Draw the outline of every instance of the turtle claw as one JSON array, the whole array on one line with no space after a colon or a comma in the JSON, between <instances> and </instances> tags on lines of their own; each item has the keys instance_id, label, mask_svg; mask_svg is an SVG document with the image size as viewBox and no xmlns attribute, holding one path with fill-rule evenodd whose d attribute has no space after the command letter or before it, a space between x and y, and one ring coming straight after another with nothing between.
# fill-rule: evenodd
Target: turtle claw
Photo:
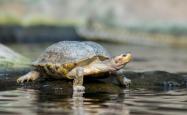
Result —
<instances>
[{"instance_id":1,"label":"turtle claw","mask_svg":"<svg viewBox=\"0 0 187 115\"><path fill-rule=\"evenodd\" d=\"M17 83L23 83L23 79L22 81L19 77L19 79L17 79Z\"/></svg>"},{"instance_id":2,"label":"turtle claw","mask_svg":"<svg viewBox=\"0 0 187 115\"><path fill-rule=\"evenodd\" d=\"M33 81L39 78L39 73L35 71L32 71L27 74L17 79L17 83L22 83L26 82Z\"/></svg>"},{"instance_id":3,"label":"turtle claw","mask_svg":"<svg viewBox=\"0 0 187 115\"><path fill-rule=\"evenodd\" d=\"M21 83L28 82L32 79L27 76L23 76L17 79L17 83Z\"/></svg>"},{"instance_id":4,"label":"turtle claw","mask_svg":"<svg viewBox=\"0 0 187 115\"><path fill-rule=\"evenodd\" d=\"M131 84L131 80L125 77L123 79L123 83L126 87L130 87L128 86Z\"/></svg>"}]
</instances>

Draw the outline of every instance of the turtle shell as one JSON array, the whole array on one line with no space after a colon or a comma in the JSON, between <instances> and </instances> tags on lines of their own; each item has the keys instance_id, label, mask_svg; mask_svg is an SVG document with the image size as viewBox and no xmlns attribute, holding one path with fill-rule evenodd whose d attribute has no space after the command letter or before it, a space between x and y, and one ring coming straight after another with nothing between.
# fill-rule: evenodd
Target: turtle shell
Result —
<instances>
[{"instance_id":1,"label":"turtle shell","mask_svg":"<svg viewBox=\"0 0 187 115\"><path fill-rule=\"evenodd\" d=\"M64 64L79 63L79 62L88 60L93 58L94 57L98 57L101 59L99 60L104 60L110 58L110 54L100 45L94 42L88 41L83 42L75 41L63 41L54 44L47 48L44 53L42 53L38 59L33 63L34 66L46 64Z\"/></svg>"}]
</instances>

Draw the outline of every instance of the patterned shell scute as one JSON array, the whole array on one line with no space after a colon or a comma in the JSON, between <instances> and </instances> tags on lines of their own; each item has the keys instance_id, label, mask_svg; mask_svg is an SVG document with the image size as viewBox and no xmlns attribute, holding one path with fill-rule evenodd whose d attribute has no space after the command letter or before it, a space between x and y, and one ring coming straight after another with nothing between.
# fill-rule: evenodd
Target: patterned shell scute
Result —
<instances>
[{"instance_id":1,"label":"patterned shell scute","mask_svg":"<svg viewBox=\"0 0 187 115\"><path fill-rule=\"evenodd\" d=\"M46 49L46 51L33 63L34 65L41 64L52 63L59 64L64 64L77 62L91 58L95 56L100 56L105 58L109 58L110 56L108 52L100 45L94 42L88 41L84 42L72 41L63 41L52 45Z\"/></svg>"}]
</instances>

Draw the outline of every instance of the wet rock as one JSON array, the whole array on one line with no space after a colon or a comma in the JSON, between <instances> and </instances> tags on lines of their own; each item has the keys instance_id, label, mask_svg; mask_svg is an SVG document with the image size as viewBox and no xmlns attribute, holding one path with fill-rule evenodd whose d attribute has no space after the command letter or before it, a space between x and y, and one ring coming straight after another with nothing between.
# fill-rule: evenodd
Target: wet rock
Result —
<instances>
[{"instance_id":1,"label":"wet rock","mask_svg":"<svg viewBox=\"0 0 187 115\"><path fill-rule=\"evenodd\" d=\"M163 71L158 71L138 72L130 72L130 71L125 73L125 76L131 79L132 83L130 86L130 88L134 89L138 88L151 89L168 90L187 87L187 78L186 80L187 73L171 73ZM24 84L18 84L16 83L16 79L20 76L28 72L30 70L28 69L23 71L11 72L9 74L5 75L0 75L0 90L4 90L12 88L25 88L42 90L47 92L60 94L61 92L71 94L72 92L72 80L59 80L42 78L37 81L33 82L29 82ZM119 85L114 79L114 77L110 77L103 79L85 80L84 84L86 88L86 92L92 93L95 92L116 93L119 92L124 89L124 88Z\"/></svg>"},{"instance_id":2,"label":"wet rock","mask_svg":"<svg viewBox=\"0 0 187 115\"><path fill-rule=\"evenodd\" d=\"M14 51L2 44L0 44L0 75L4 74L8 74L12 72L18 73L17 72L17 70L21 70L29 67L30 61L30 60L25 57Z\"/></svg>"},{"instance_id":3,"label":"wet rock","mask_svg":"<svg viewBox=\"0 0 187 115\"><path fill-rule=\"evenodd\" d=\"M182 75L179 73L171 73L163 71L148 71L146 72L126 72L125 75L126 76L132 80L132 85L130 86L135 87L137 87L152 88L157 86L165 88L163 87L186 87L186 82L187 80L185 76L187 75L187 73L183 73Z\"/></svg>"},{"instance_id":4,"label":"wet rock","mask_svg":"<svg viewBox=\"0 0 187 115\"><path fill-rule=\"evenodd\" d=\"M72 95L73 91L72 87L73 85L73 84L72 80L63 80L45 79L41 79L37 81L32 82L28 82L21 84L17 84L16 80L18 76L5 76L0 78L0 91L10 90L14 90L18 88L27 89L32 89L39 90L46 93L56 95ZM92 82L88 82L90 83L84 82L85 90L88 93L100 93L98 92L107 93L120 93L122 90L123 89L116 85L115 84L98 81L94 81Z\"/></svg>"}]
</instances>

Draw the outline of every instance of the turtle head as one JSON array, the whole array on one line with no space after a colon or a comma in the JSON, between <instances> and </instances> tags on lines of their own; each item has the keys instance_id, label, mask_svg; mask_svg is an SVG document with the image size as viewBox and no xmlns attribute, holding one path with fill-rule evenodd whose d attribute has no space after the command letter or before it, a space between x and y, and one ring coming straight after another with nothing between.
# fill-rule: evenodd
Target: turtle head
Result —
<instances>
[{"instance_id":1,"label":"turtle head","mask_svg":"<svg viewBox=\"0 0 187 115\"><path fill-rule=\"evenodd\" d=\"M125 65L132 60L132 56L131 53L126 53L128 54L122 54L118 56L114 57L114 62L117 67L121 68Z\"/></svg>"}]
</instances>

